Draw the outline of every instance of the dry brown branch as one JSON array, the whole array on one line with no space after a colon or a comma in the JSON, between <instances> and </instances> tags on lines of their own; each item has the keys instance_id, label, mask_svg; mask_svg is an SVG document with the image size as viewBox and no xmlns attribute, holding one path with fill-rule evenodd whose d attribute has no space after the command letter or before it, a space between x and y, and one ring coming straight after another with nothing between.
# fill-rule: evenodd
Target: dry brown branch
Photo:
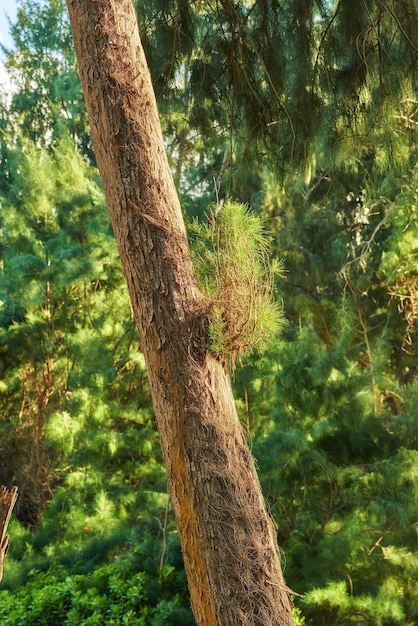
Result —
<instances>
[{"instance_id":1,"label":"dry brown branch","mask_svg":"<svg viewBox=\"0 0 418 626\"><path fill-rule=\"evenodd\" d=\"M398 311L403 314L407 325L403 339L402 349L409 354L416 354L417 349L414 345L414 335L418 326L418 279L416 275L412 275L395 282L393 286L389 288L390 297L398 299Z\"/></svg>"},{"instance_id":2,"label":"dry brown branch","mask_svg":"<svg viewBox=\"0 0 418 626\"><path fill-rule=\"evenodd\" d=\"M9 536L7 534L7 526L17 498L17 487L13 486L9 492L6 487L2 486L0 488L0 582L2 579L4 563L8 547Z\"/></svg>"}]
</instances>

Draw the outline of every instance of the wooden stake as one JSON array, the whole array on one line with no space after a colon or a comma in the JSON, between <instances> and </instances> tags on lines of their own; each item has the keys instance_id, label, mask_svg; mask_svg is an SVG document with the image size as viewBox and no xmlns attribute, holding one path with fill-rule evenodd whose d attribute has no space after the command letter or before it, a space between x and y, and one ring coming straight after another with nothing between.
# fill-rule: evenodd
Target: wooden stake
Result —
<instances>
[{"instance_id":1,"label":"wooden stake","mask_svg":"<svg viewBox=\"0 0 418 626\"><path fill-rule=\"evenodd\" d=\"M0 488L0 581L2 580L4 563L8 547L9 536L7 534L7 528L17 497L18 488L14 486L9 492L6 487L2 486Z\"/></svg>"}]
</instances>

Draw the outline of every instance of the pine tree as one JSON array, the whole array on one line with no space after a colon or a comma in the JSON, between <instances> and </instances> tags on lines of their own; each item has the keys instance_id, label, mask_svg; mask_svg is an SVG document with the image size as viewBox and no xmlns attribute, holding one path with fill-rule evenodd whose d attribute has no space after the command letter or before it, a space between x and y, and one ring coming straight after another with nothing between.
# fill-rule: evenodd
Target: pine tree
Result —
<instances>
[{"instance_id":1,"label":"pine tree","mask_svg":"<svg viewBox=\"0 0 418 626\"><path fill-rule=\"evenodd\" d=\"M19 3L16 23L12 24L10 32L15 47L10 50L4 49L6 56L5 66L13 83L12 95L8 115L23 136L42 146L49 146L70 134L74 139L79 147L89 158L93 158L85 110L82 99L81 86L77 70L70 29L64 0L51 0L35 2L26 0Z\"/></svg>"},{"instance_id":2,"label":"pine tree","mask_svg":"<svg viewBox=\"0 0 418 626\"><path fill-rule=\"evenodd\" d=\"M201 230L211 205L227 196L250 203L251 214L261 215L271 231L275 259L284 259L285 278L275 285L284 303L285 329L264 355L239 356L233 376L239 415L248 434L286 559L285 575L290 586L305 594L296 600L311 624L349 624L359 619L369 624L412 623L416 620L415 500L417 370L415 296L416 235L416 88L414 72L416 6L403 3L205 3L138 3L142 34L152 70L172 170L180 187L185 213L198 216ZM10 528L13 538L4 585L25 581L25 572L61 562L75 571L91 572L108 559L129 554L129 566L146 571L148 589L159 589L158 569L163 562L175 568L176 586L187 596L150 403L149 386L104 210L96 172L76 157L73 142L93 162L62 2L22 3L15 34L20 52L12 55L9 65L20 87L11 105L2 104L0 178L2 244L0 360L2 468L5 483L25 472L35 457L25 453L35 433L40 433L38 480L49 488L28 488L18 516L37 530L30 534L13 519ZM89 620L91 590L84 596L74 595L74 611ZM49 592L32 592L46 612ZM28 619L31 594L18 609ZM6 443L15 446L13 457L2 455ZM42 392L53 390L42 411ZM44 418L41 430L34 417Z\"/></svg>"},{"instance_id":3,"label":"pine tree","mask_svg":"<svg viewBox=\"0 0 418 626\"><path fill-rule=\"evenodd\" d=\"M185 226L166 157L152 85L136 24L135 14L130 0L109 3L101 11L89 3L68 3L74 38L98 166L100 170L147 366L156 415L196 621L209 624L263 623L292 624L291 608L283 578L274 530L262 496L252 458L247 448L235 409L230 382L220 361L208 351L206 299L199 290L187 243ZM91 67L97 72L92 81Z\"/></svg>"}]
</instances>

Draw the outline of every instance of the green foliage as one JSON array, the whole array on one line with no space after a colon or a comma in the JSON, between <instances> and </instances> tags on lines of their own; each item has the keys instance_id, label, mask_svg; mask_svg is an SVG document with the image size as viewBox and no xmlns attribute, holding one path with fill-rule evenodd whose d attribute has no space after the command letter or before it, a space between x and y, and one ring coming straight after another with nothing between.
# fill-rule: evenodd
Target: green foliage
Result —
<instances>
[{"instance_id":1,"label":"green foliage","mask_svg":"<svg viewBox=\"0 0 418 626\"><path fill-rule=\"evenodd\" d=\"M305 600L315 606L321 607L321 614L326 615L327 623L343 626L352 623L351 615L356 614L365 623L371 623L381 626L388 624L405 624L405 615L400 602L396 596L402 591L395 583L383 586L375 599L366 595L354 596L348 592L348 585L344 582L329 585L324 589L310 591Z\"/></svg>"},{"instance_id":2,"label":"green foliage","mask_svg":"<svg viewBox=\"0 0 418 626\"><path fill-rule=\"evenodd\" d=\"M282 325L282 309L274 299L274 277L280 274L280 265L276 263L269 264L268 255L268 241L260 218L255 214L250 212L244 205L227 202L205 223L194 222L192 229L195 239L192 249L196 268L202 289L210 301L211 315L209 325L210 349L223 361L233 366L237 355L255 348L260 352L264 350L268 344L276 338Z\"/></svg>"},{"instance_id":3,"label":"green foliage","mask_svg":"<svg viewBox=\"0 0 418 626\"><path fill-rule=\"evenodd\" d=\"M294 607L292 611L292 614L295 626L304 626L305 624L305 619L303 615L301 610L298 608Z\"/></svg>"},{"instance_id":4,"label":"green foliage","mask_svg":"<svg viewBox=\"0 0 418 626\"><path fill-rule=\"evenodd\" d=\"M274 171L297 171L307 184L323 166L328 169L338 157L342 163L358 157L359 148L375 153L380 161L397 159L405 150L407 135L396 132L397 120L405 101L416 101L416 81L418 14L414 0L364 3L360 0L354 2L278 2L246 0L199 3L187 3L180 0L153 0L147 3L136 1L136 6L144 42L180 188L185 195L185 206L192 212L204 208L208 195L213 199L222 181L224 197L230 196L248 202L259 189L261 170L264 166ZM410 128L417 122L411 115Z\"/></svg>"},{"instance_id":5,"label":"green foliage","mask_svg":"<svg viewBox=\"0 0 418 626\"><path fill-rule=\"evenodd\" d=\"M173 566L164 566L160 571L138 570L128 560L118 559L111 564L100 567L88 576L77 574L70 574L63 568L57 568L44 572L32 571L24 587L13 595L8 591L0 591L0 619L3 626L15 626L20 623L29 626L51 626L57 624L64 626L72 626L100 624L140 626L177 625L185 626L194 624L193 616L183 595L176 591L179 584L179 574Z\"/></svg>"},{"instance_id":6,"label":"green foliage","mask_svg":"<svg viewBox=\"0 0 418 626\"><path fill-rule=\"evenodd\" d=\"M88 157L92 157L91 142L87 128L87 118L82 96L80 79L78 74L66 6L64 0L43 0L32 2L24 0L19 3L16 23L11 26L11 34L15 47L7 51L5 64L14 84L9 113L9 119L25 136L41 145L53 145L62 137L69 133Z\"/></svg>"},{"instance_id":7,"label":"green foliage","mask_svg":"<svg viewBox=\"0 0 418 626\"><path fill-rule=\"evenodd\" d=\"M294 598L296 624L342 626L357 623L380 626L418 622L416 542L417 458L417 179L416 56L417 10L414 2L363 3L188 2L151 0L137 5L144 42L154 78L169 155L186 214L200 217L190 228L199 280L211 304L210 349L228 361L237 350L246 367L234 370L236 404L251 441L263 487L277 526L287 584L304 596ZM17 88L11 100L1 102L0 172L0 483L19 485L20 498L9 528L10 544L0 598L2 624L192 624L185 577L151 405L147 377L100 185L91 148L64 1L21 2L12 34L17 48L6 55ZM272 300L272 267L282 257L287 277L275 285L284 303L284 329L277 333L279 307ZM227 196L248 203L252 210L228 202L203 225L205 208Z\"/></svg>"},{"instance_id":8,"label":"green foliage","mask_svg":"<svg viewBox=\"0 0 418 626\"><path fill-rule=\"evenodd\" d=\"M0 360L2 371L0 432L3 463L0 472L1 483L19 485L20 496L16 511L20 519L29 525L35 525L56 484L66 485L81 503L94 502L110 476L112 495L126 493L127 485L140 481L163 484L164 474L158 449L158 440L152 420L151 405L144 360L141 354L114 241L96 174L75 151L73 142L66 139L49 152L22 141L19 149L8 151L15 167L7 195L3 199L0 216L3 234L0 276L1 299L0 316ZM85 524L86 513L72 518L73 513L64 506L59 515L63 525L67 519L76 535Z\"/></svg>"},{"instance_id":9,"label":"green foliage","mask_svg":"<svg viewBox=\"0 0 418 626\"><path fill-rule=\"evenodd\" d=\"M413 624L417 618L417 562L413 555L416 538L416 469L418 445L416 423L416 325L411 323L414 292L416 188L415 168L410 168L407 158L400 169L404 176L394 189L394 164L383 172L378 165L336 167L306 186L289 178L284 189L272 178L267 182L263 202L272 224L277 224L276 237L277 249L284 258L287 276L279 285L285 303L286 325L275 346L260 359L247 358L245 369L236 371L235 378L239 412L251 435L263 488L278 526L279 544L283 547L286 579L290 587L303 594L303 599L295 598L308 623L344 625L358 621L369 624ZM405 317L400 315L396 304L401 304Z\"/></svg>"},{"instance_id":10,"label":"green foliage","mask_svg":"<svg viewBox=\"0 0 418 626\"><path fill-rule=\"evenodd\" d=\"M416 470L418 443L416 435L416 408L406 403L399 412L392 414L388 405L383 402L377 414L368 372L348 357L350 344L355 337L356 328L350 319L343 334L333 349L325 349L309 322L297 330L288 324L275 351L261 362L254 363L252 372L248 373L248 367L236 373L238 397L245 381L245 410L253 441L253 451L257 459L260 478L278 526L279 543L284 550L285 577L290 587L303 594L303 599L295 599L309 624L352 624L353 614L369 625L385 624L385 613L396 623L413 623L416 618L414 606L417 595L416 581L418 561L412 556L416 539ZM409 393L414 393L416 382L409 386ZM342 332L340 323L334 332ZM275 356L278 352L281 356L278 364Z\"/></svg>"}]
</instances>

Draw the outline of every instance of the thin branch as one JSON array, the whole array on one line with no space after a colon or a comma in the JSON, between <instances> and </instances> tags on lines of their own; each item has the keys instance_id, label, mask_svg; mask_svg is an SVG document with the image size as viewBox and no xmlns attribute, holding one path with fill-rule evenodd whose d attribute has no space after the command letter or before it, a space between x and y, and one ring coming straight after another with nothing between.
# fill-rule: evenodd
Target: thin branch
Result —
<instances>
[{"instance_id":1,"label":"thin branch","mask_svg":"<svg viewBox=\"0 0 418 626\"><path fill-rule=\"evenodd\" d=\"M0 488L0 581L2 580L4 563L9 543L9 537L7 533L7 528L17 497L17 493L18 489L14 485L9 492L3 485Z\"/></svg>"}]
</instances>

